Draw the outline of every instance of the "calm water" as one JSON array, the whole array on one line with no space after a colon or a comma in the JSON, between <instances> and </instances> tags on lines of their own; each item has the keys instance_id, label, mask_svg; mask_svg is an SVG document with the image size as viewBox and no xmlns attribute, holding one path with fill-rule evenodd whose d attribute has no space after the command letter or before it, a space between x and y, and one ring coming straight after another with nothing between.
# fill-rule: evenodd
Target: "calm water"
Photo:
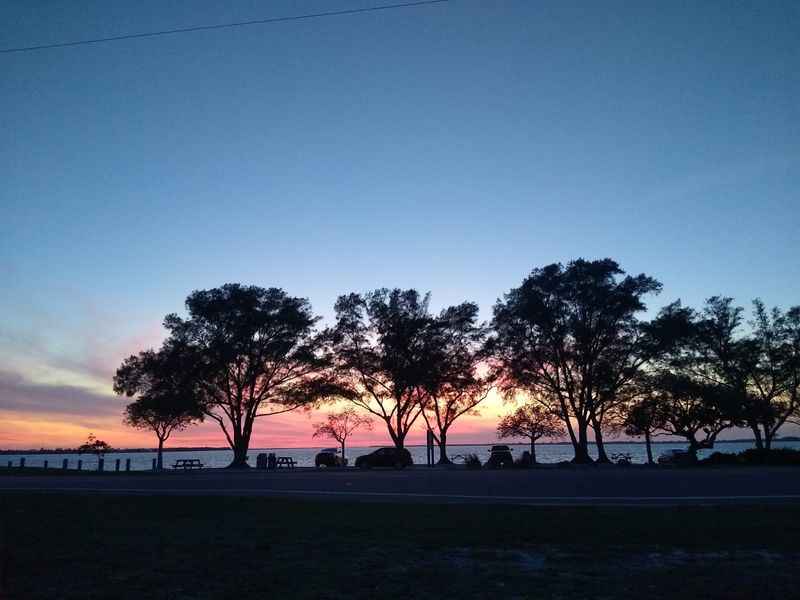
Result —
<instances>
[{"instance_id":1,"label":"calm water","mask_svg":"<svg viewBox=\"0 0 800 600\"><path fill-rule=\"evenodd\" d=\"M83 460L83 470L97 469L97 460L93 455L66 454L14 454L0 455L0 464L6 466L10 460L15 466L19 464L20 458L25 457L26 466L41 467L46 459L50 468L61 468L63 459L68 459L69 469L77 468L77 460ZM164 463L167 468L180 458L198 458L208 467L226 467L232 459L232 452L224 450L178 451L164 453ZM315 454L320 450L316 448L250 448L249 463L254 466L257 454L261 452L274 452L279 456L291 456L300 466L313 467ZM117 453L113 452L105 455L105 470L114 470L116 459L120 459L123 470L126 459L131 459L131 470L149 470L156 452ZM570 444L537 444L537 460L543 463L553 463L570 460L574 455ZM629 453L635 463L646 463L646 452L644 444L634 443L621 444L607 443L606 448L609 457L616 453ZM449 446L448 453L451 458L473 452L485 463L490 445ZM752 447L752 443L740 442L718 442L715 449L702 451L699 456L704 457L714 451L727 452L739 452ZM670 449L686 449L686 444L678 442L653 444L654 458ZM373 451L375 447L355 447L347 449L348 462L352 465L356 457ZM424 446L408 447L416 464L425 464L426 450ZM788 447L800 449L800 442L776 442L773 447ZM512 444L513 455L518 458L529 446ZM596 458L593 445L590 450Z\"/></svg>"}]
</instances>

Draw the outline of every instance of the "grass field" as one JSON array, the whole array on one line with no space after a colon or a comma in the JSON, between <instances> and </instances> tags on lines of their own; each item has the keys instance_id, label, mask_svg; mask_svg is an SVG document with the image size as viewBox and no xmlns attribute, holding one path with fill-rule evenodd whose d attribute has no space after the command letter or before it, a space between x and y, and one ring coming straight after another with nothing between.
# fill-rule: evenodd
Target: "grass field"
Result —
<instances>
[{"instance_id":1,"label":"grass field","mask_svg":"<svg viewBox=\"0 0 800 600\"><path fill-rule=\"evenodd\" d=\"M2 569L0 598L84 598L162 598L561 598L578 599L679 598L783 600L800 596L800 507L592 508L542 508L513 506L356 504L227 497L104 496L9 494L0 499Z\"/></svg>"}]
</instances>

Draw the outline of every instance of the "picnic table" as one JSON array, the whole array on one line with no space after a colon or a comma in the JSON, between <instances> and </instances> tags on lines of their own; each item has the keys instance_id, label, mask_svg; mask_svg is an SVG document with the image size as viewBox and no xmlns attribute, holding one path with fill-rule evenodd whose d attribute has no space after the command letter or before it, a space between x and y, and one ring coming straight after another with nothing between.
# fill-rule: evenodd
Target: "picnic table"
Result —
<instances>
[{"instance_id":1,"label":"picnic table","mask_svg":"<svg viewBox=\"0 0 800 600\"><path fill-rule=\"evenodd\" d=\"M276 462L276 468L285 467L295 469L296 463L293 458L286 456L280 456L282 457L277 457Z\"/></svg>"},{"instance_id":2,"label":"picnic table","mask_svg":"<svg viewBox=\"0 0 800 600\"><path fill-rule=\"evenodd\" d=\"M202 469L204 466L199 459L176 459L175 463L172 466L173 469L180 469L187 470L198 469Z\"/></svg>"}]
</instances>

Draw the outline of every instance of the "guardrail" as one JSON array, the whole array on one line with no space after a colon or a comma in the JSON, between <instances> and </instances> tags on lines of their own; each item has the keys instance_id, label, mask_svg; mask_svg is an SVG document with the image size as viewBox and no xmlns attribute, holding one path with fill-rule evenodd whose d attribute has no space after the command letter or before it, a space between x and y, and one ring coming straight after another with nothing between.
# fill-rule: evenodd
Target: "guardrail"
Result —
<instances>
[{"instance_id":1,"label":"guardrail","mask_svg":"<svg viewBox=\"0 0 800 600\"><path fill-rule=\"evenodd\" d=\"M114 459L114 472L118 472L122 471L127 472L131 472L131 458L124 459L124 469L122 459ZM26 465L26 457L21 457L15 465L13 460L7 460L7 469L18 468L22 469L26 468L37 468L37 465ZM101 472L106 471L105 458L98 458L96 471ZM70 460L66 458L62 459L60 470L65 471L70 469ZM55 466L51 467L49 460L45 459L39 468L46 470L55 470ZM77 459L75 471L83 471L83 459ZM152 470L157 470L157 463L155 457L152 460Z\"/></svg>"}]
</instances>

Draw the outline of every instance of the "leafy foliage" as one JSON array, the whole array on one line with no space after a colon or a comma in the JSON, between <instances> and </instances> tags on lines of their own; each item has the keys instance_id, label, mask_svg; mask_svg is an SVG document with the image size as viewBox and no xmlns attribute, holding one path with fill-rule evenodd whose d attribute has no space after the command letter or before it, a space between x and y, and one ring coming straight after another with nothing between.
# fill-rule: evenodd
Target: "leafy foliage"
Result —
<instances>
[{"instance_id":1,"label":"leafy foliage","mask_svg":"<svg viewBox=\"0 0 800 600\"><path fill-rule=\"evenodd\" d=\"M159 351L147 350L126 359L116 373L114 379L114 391L118 394L137 398L125 408L125 423L137 429L149 429L155 433L158 441L158 469L163 467L163 445L173 432L184 429L193 422L204 420L202 391L195 375L191 353L173 343L167 343Z\"/></svg>"},{"instance_id":2,"label":"leafy foliage","mask_svg":"<svg viewBox=\"0 0 800 600\"><path fill-rule=\"evenodd\" d=\"M602 430L605 419L624 395L619 392L634 379L641 369L660 350L660 344L635 316L645 309L644 296L660 291L662 285L647 275L627 276L615 261L608 259L593 261L578 259L566 265L552 264L536 270L495 305L493 325L495 333L490 345L496 373L503 391L510 395L522 390L546 403L550 411L561 416L574 447L576 462L589 462L587 429L592 428L602 457Z\"/></svg>"},{"instance_id":3,"label":"leafy foliage","mask_svg":"<svg viewBox=\"0 0 800 600\"><path fill-rule=\"evenodd\" d=\"M317 333L315 328L318 318L314 316L307 300L290 296L280 289L227 284L219 288L194 292L187 298L186 305L189 316L185 319L173 314L166 316L165 325L170 333L169 344L174 344L188 354L192 366L191 373L198 381L203 414L218 423L234 453L233 466L246 466L246 457L253 426L257 418L309 407L324 399L334 396L340 391L326 376L330 364L329 341L325 333Z\"/></svg>"},{"instance_id":4,"label":"leafy foliage","mask_svg":"<svg viewBox=\"0 0 800 600\"><path fill-rule=\"evenodd\" d=\"M434 324L430 355L428 359L434 367L432 375L423 384L425 395L422 415L438 446L440 454L439 464L450 464L447 454L447 434L457 419L466 414L475 414L480 403L486 399L492 386L492 378L479 375L487 331L485 327L477 323L478 305L469 302L447 308L440 313Z\"/></svg>"},{"instance_id":5,"label":"leafy foliage","mask_svg":"<svg viewBox=\"0 0 800 600\"><path fill-rule=\"evenodd\" d=\"M110 452L114 449L106 442L97 438L93 433L90 433L86 442L77 448L77 452L80 454L87 453L92 453L99 457L108 452Z\"/></svg>"},{"instance_id":6,"label":"leafy foliage","mask_svg":"<svg viewBox=\"0 0 800 600\"><path fill-rule=\"evenodd\" d=\"M471 356L456 354L469 348L463 341L474 333L474 305L464 305L445 310L438 319L429 312L429 294L421 295L417 290L379 289L366 294L352 294L340 296L335 305L337 320L334 334L337 372L341 385L349 391L348 397L357 406L381 419L396 447L402 448L407 435L421 414L432 394L441 395L448 384L467 393L473 375L462 367ZM450 336L463 336L456 342Z\"/></svg>"},{"instance_id":7,"label":"leafy foliage","mask_svg":"<svg viewBox=\"0 0 800 600\"><path fill-rule=\"evenodd\" d=\"M342 460L345 461L345 447L346 441L351 434L360 428L371 430L373 425L371 419L360 415L351 407L343 410L337 413L329 413L325 421L313 425L314 430L313 437L327 437L336 440L341 445L342 453Z\"/></svg>"}]
</instances>

